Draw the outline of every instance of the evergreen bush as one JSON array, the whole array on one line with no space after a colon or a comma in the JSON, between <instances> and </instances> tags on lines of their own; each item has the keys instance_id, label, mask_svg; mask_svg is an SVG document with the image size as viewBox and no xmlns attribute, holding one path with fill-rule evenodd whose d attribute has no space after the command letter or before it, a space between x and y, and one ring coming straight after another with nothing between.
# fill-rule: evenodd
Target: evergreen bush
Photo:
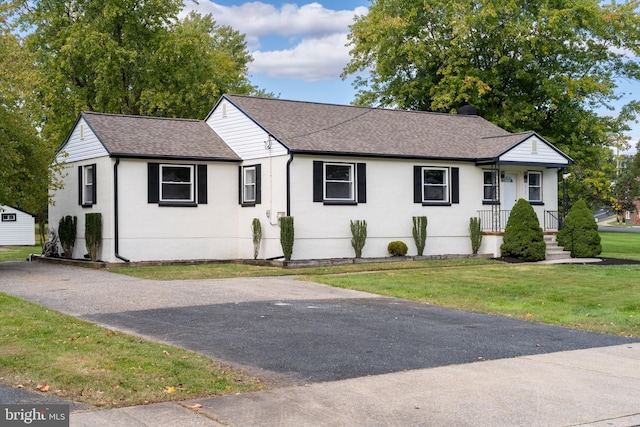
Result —
<instances>
[{"instance_id":1,"label":"evergreen bush","mask_svg":"<svg viewBox=\"0 0 640 427\"><path fill-rule=\"evenodd\" d=\"M355 258L361 258L362 250L365 245L367 236L367 224L365 220L351 220L350 225L352 236L351 244L355 252Z\"/></svg>"},{"instance_id":2,"label":"evergreen bush","mask_svg":"<svg viewBox=\"0 0 640 427\"><path fill-rule=\"evenodd\" d=\"M519 199L511 211L505 229L501 251L503 257L514 257L524 261L532 262L544 260L546 256L546 245L544 241L544 235L537 216L528 201L523 199Z\"/></svg>"},{"instance_id":3,"label":"evergreen bush","mask_svg":"<svg viewBox=\"0 0 640 427\"><path fill-rule=\"evenodd\" d=\"M558 232L557 239L558 244L571 252L573 257L594 257L599 255L602 249L600 236L598 230L598 226L592 213L587 206L585 201L580 199L570 209L564 221L562 229Z\"/></svg>"},{"instance_id":4,"label":"evergreen bush","mask_svg":"<svg viewBox=\"0 0 640 427\"><path fill-rule=\"evenodd\" d=\"M85 216L85 238L86 248L89 254L90 259L94 262L98 260L98 254L102 240L102 218L101 213L87 213Z\"/></svg>"},{"instance_id":5,"label":"evergreen bush","mask_svg":"<svg viewBox=\"0 0 640 427\"><path fill-rule=\"evenodd\" d=\"M63 249L63 256L66 258L71 258L73 253L77 232L77 217L75 216L72 217L68 215L61 218L59 222L58 231L58 235L60 243Z\"/></svg>"},{"instance_id":6,"label":"evergreen bush","mask_svg":"<svg viewBox=\"0 0 640 427\"><path fill-rule=\"evenodd\" d=\"M422 256L426 245L427 229L427 216L413 216L413 236L417 249L418 256Z\"/></svg>"},{"instance_id":7,"label":"evergreen bush","mask_svg":"<svg viewBox=\"0 0 640 427\"><path fill-rule=\"evenodd\" d=\"M252 232L252 238L254 250L254 260L258 258L260 248L260 244L262 237L262 230L260 221L258 218L254 218L252 222L251 228Z\"/></svg>"},{"instance_id":8,"label":"evergreen bush","mask_svg":"<svg viewBox=\"0 0 640 427\"><path fill-rule=\"evenodd\" d=\"M408 247L407 246L404 242L400 241L393 241L388 244L388 252L393 256L404 256L406 255L408 251Z\"/></svg>"},{"instance_id":9,"label":"evergreen bush","mask_svg":"<svg viewBox=\"0 0 640 427\"><path fill-rule=\"evenodd\" d=\"M294 242L294 217L290 216L285 216L280 218L280 235L281 247L282 247L285 260L287 261L291 260Z\"/></svg>"},{"instance_id":10,"label":"evergreen bush","mask_svg":"<svg viewBox=\"0 0 640 427\"><path fill-rule=\"evenodd\" d=\"M476 255L481 247L482 239L481 219L477 217L471 217L469 226L472 249L472 254Z\"/></svg>"}]
</instances>

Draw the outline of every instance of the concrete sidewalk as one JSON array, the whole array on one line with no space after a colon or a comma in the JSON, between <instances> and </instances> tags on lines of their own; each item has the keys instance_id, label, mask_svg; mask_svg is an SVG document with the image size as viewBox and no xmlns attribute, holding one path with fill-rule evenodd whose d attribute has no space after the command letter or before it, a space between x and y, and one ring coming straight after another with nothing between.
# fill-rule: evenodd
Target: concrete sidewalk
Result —
<instances>
[{"instance_id":1,"label":"concrete sidewalk","mask_svg":"<svg viewBox=\"0 0 640 427\"><path fill-rule=\"evenodd\" d=\"M262 392L94 412L71 413L71 426L219 426L509 426L640 426L640 343L555 353L419 370L278 389Z\"/></svg>"}]
</instances>

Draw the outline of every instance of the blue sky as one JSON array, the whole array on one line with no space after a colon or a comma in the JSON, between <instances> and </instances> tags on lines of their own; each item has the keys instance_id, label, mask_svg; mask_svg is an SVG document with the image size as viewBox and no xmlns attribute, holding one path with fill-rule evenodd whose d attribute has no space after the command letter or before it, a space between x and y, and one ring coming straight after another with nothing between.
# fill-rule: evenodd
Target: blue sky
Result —
<instances>
[{"instance_id":1,"label":"blue sky","mask_svg":"<svg viewBox=\"0 0 640 427\"><path fill-rule=\"evenodd\" d=\"M349 60L349 49L346 45L349 27L355 16L367 14L368 0L320 0L313 2L308 0L283 2L270 0L251 1L209 0L199 0L198 4L186 0L186 11L195 10L203 14L211 13L218 24L230 26L245 35L248 47L255 60L249 66L252 84L286 99L341 104L348 104L354 99L355 91L351 84L353 79L341 80L340 74ZM623 103L640 98L640 89L637 85L622 82L620 90L625 92ZM634 128L630 134L632 148L640 139L640 125L634 124ZM612 116L613 112L602 111Z\"/></svg>"}]
</instances>

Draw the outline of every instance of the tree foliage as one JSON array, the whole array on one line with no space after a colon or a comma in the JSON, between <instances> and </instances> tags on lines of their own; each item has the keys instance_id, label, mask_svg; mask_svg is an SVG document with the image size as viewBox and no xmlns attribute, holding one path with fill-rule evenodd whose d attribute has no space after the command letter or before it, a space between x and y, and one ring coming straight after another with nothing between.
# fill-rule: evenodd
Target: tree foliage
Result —
<instances>
[{"instance_id":1,"label":"tree foliage","mask_svg":"<svg viewBox=\"0 0 640 427\"><path fill-rule=\"evenodd\" d=\"M612 187L612 206L618 216L618 221L624 221L626 212L634 212L636 209L636 203L639 198L640 200L640 176L632 169L623 169L616 178Z\"/></svg>"},{"instance_id":2,"label":"tree foliage","mask_svg":"<svg viewBox=\"0 0 640 427\"><path fill-rule=\"evenodd\" d=\"M639 104L635 101L626 105L617 117L599 116L595 108L607 107L624 96L617 91L616 81L620 79L639 80L640 72L638 62L629 58L640 55L640 17L638 0L608 4L593 0L543 0L527 2L514 0L373 0L368 14L357 18L349 35L352 58L342 75L356 74L357 104L391 106L407 109L449 112L467 104L475 105L485 118L510 131L535 130L579 162L572 176L572 191L588 195L596 206L608 196L598 191L607 188L614 168L610 162L603 164L603 158L611 158L607 146L611 134L628 130L627 122L638 112Z\"/></svg>"},{"instance_id":3,"label":"tree foliage","mask_svg":"<svg viewBox=\"0 0 640 427\"><path fill-rule=\"evenodd\" d=\"M23 17L30 30L26 44L35 55L43 81L40 91L40 99L45 108L46 118L43 128L44 135L61 143L81 110L124 114L198 118L204 117L222 93L229 92L246 94L254 90L247 79L247 65L252 59L247 50L244 36L229 27L219 26L210 15L191 14L178 20L178 14L184 5L182 0L42 0L33 2L33 6Z\"/></svg>"},{"instance_id":4,"label":"tree foliage","mask_svg":"<svg viewBox=\"0 0 640 427\"><path fill-rule=\"evenodd\" d=\"M18 37L13 34L15 20L16 2L3 2L0 6L0 205L14 206L37 215L39 220L43 220L46 213L49 186L56 187L57 183L53 181L53 171L57 167L51 169L55 148L41 137L38 131L40 120L34 97L38 81L33 59L26 50Z\"/></svg>"}]
</instances>

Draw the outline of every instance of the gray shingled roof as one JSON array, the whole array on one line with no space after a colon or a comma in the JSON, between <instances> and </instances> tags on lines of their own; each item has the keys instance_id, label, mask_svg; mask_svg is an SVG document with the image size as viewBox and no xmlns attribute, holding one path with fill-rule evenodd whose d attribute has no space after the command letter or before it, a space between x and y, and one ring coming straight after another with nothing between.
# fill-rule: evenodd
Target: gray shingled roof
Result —
<instances>
[{"instance_id":1,"label":"gray shingled roof","mask_svg":"<svg viewBox=\"0 0 640 427\"><path fill-rule=\"evenodd\" d=\"M139 157L197 158L223 160L241 160L203 120L174 119L107 114L90 112L85 112L81 115L111 155Z\"/></svg>"},{"instance_id":2,"label":"gray shingled roof","mask_svg":"<svg viewBox=\"0 0 640 427\"><path fill-rule=\"evenodd\" d=\"M336 105L249 97L233 95L224 96L294 152L315 152L402 157L414 157L471 160L490 159L496 157L532 134L512 134L479 116L459 115Z\"/></svg>"}]
</instances>

